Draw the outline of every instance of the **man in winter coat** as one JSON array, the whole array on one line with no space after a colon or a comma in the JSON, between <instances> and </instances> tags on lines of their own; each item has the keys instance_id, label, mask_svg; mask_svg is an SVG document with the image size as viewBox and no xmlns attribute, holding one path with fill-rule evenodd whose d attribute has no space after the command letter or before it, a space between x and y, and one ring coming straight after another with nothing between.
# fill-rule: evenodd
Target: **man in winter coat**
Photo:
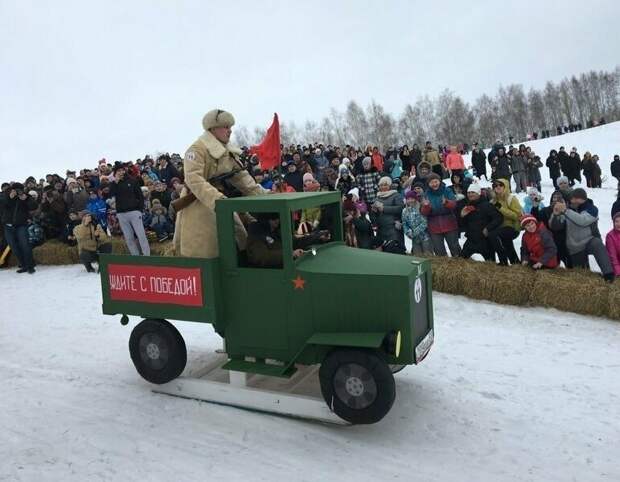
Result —
<instances>
[{"instance_id":1,"label":"man in winter coat","mask_svg":"<svg viewBox=\"0 0 620 482\"><path fill-rule=\"evenodd\" d=\"M474 169L474 175L480 179L484 176L487 180L486 163L486 155L482 149L481 150L476 142L474 148L471 155L472 164Z\"/></svg>"},{"instance_id":2,"label":"man in winter coat","mask_svg":"<svg viewBox=\"0 0 620 482\"><path fill-rule=\"evenodd\" d=\"M459 214L464 232L465 232L466 240L461 252L461 257L465 258L469 258L475 253L481 254L485 260L490 261L494 260L495 256L493 249L488 239L489 232L493 231L499 228L503 221L503 216L498 210L485 199L481 197L481 187L476 183L472 183L467 190L467 203L461 210Z\"/></svg>"},{"instance_id":3,"label":"man in winter coat","mask_svg":"<svg viewBox=\"0 0 620 482\"><path fill-rule=\"evenodd\" d=\"M556 150L551 150L549 156L546 161L546 166L549 171L549 176L553 183L554 188L557 189L557 178L561 176L561 169L560 160L558 154Z\"/></svg>"},{"instance_id":4,"label":"man in winter coat","mask_svg":"<svg viewBox=\"0 0 620 482\"><path fill-rule=\"evenodd\" d=\"M566 238L567 248L571 257L574 267L589 269L588 257L590 254L594 255L605 280L611 283L614 279L614 272L608 254L602 241L598 227L598 209L588 197L584 189L578 188L571 193L571 208L567 207L565 203L559 202L554 205L554 209L549 222L551 229L561 229L566 226Z\"/></svg>"},{"instance_id":5,"label":"man in winter coat","mask_svg":"<svg viewBox=\"0 0 620 482\"><path fill-rule=\"evenodd\" d=\"M114 168L114 173L116 180L110 185L110 195L115 198L116 215L127 246L131 254L136 256L141 254L135 239L137 236L143 256L150 256L150 248L144 228L142 216L144 209L144 198L140 187L137 181L128 175L125 167L119 163Z\"/></svg>"},{"instance_id":6,"label":"man in winter coat","mask_svg":"<svg viewBox=\"0 0 620 482\"><path fill-rule=\"evenodd\" d=\"M93 217L90 213L86 213L82 218L81 223L74 228L73 234L77 242L80 261L82 262L88 272L95 272L92 263L99 260L99 254L103 253L108 254L112 252L112 246L109 238L106 233L99 224L93 223Z\"/></svg>"},{"instance_id":7,"label":"man in winter coat","mask_svg":"<svg viewBox=\"0 0 620 482\"><path fill-rule=\"evenodd\" d=\"M521 226L525 231L522 237L521 253L523 265L530 265L533 269L550 268L555 268L558 266L557 249L552 235L546 228L543 223L539 223L535 216L527 214L520 219Z\"/></svg>"},{"instance_id":8,"label":"man in winter coat","mask_svg":"<svg viewBox=\"0 0 620 482\"><path fill-rule=\"evenodd\" d=\"M1 205L4 234L6 240L18 259L19 265L17 273L23 273L27 272L32 275L35 271L32 249L28 241L28 221L30 218L30 211L36 210L36 204L32 198L24 191L24 186L20 183L14 183L3 196Z\"/></svg>"},{"instance_id":9,"label":"man in winter coat","mask_svg":"<svg viewBox=\"0 0 620 482\"><path fill-rule=\"evenodd\" d=\"M177 254L189 257L214 258L219 254L216 226L215 201L225 197L209 180L215 176L233 172L236 173L227 181L244 195L254 195L266 192L254 180L245 169L239 158L241 150L229 143L232 127L235 122L234 117L228 112L218 109L210 111L204 116L202 124L205 132L190 146L185 155L184 164L185 185L181 196L187 196L190 190L196 198L191 204L177 214L174 240ZM241 250L245 249L247 234L241 220L235 215L235 233L238 246Z\"/></svg>"}]
</instances>

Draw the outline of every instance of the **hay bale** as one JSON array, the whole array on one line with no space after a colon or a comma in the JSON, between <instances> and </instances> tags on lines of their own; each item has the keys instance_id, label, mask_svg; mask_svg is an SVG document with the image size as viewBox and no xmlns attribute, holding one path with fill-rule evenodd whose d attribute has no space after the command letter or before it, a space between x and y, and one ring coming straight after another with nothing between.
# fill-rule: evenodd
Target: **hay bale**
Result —
<instances>
[{"instance_id":1,"label":"hay bale","mask_svg":"<svg viewBox=\"0 0 620 482\"><path fill-rule=\"evenodd\" d=\"M610 316L610 286L603 281L600 276L587 270L579 269L568 270L564 269L555 269L535 272L534 286L531 292L529 301L532 305L555 308L561 310L587 315L600 316Z\"/></svg>"},{"instance_id":2,"label":"hay bale","mask_svg":"<svg viewBox=\"0 0 620 482\"><path fill-rule=\"evenodd\" d=\"M616 320L620 320L620 280L617 280L609 289L608 306L608 310L607 317Z\"/></svg>"},{"instance_id":3,"label":"hay bale","mask_svg":"<svg viewBox=\"0 0 620 482\"><path fill-rule=\"evenodd\" d=\"M527 305L532 281L532 272L520 266L502 267L489 262L480 262L466 259L438 257L431 259L433 270L433 287L439 291L451 294L462 295L475 299L486 300L502 304L522 306Z\"/></svg>"},{"instance_id":4,"label":"hay bale","mask_svg":"<svg viewBox=\"0 0 620 482\"><path fill-rule=\"evenodd\" d=\"M69 246L57 240L51 240L33 249L33 255L36 263L43 265L62 265L79 263L79 259L77 247Z\"/></svg>"}]
</instances>

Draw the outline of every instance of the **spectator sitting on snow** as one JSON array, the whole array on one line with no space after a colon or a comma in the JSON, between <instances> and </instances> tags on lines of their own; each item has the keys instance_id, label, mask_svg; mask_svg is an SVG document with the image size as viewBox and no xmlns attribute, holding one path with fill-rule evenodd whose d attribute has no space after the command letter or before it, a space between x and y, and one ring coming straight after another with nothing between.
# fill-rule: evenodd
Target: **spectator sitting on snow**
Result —
<instances>
[{"instance_id":1,"label":"spectator sitting on snow","mask_svg":"<svg viewBox=\"0 0 620 482\"><path fill-rule=\"evenodd\" d=\"M459 214L463 231L465 232L466 240L461 252L461 257L465 258L469 258L476 253L481 254L486 261L494 261L495 255L488 238L489 232L494 231L500 227L503 221L503 216L493 205L488 202L486 198L481 197L481 188L477 183L473 183L468 187L467 194L467 204L460 210Z\"/></svg>"},{"instance_id":2,"label":"spectator sitting on snow","mask_svg":"<svg viewBox=\"0 0 620 482\"><path fill-rule=\"evenodd\" d=\"M521 254L523 265L528 265L535 269L548 268L555 268L558 266L557 253L557 249L552 235L543 224L530 214L526 214L520 219L521 226L525 231L522 237Z\"/></svg>"},{"instance_id":3,"label":"spectator sitting on snow","mask_svg":"<svg viewBox=\"0 0 620 482\"><path fill-rule=\"evenodd\" d=\"M104 230L100 226L93 223L93 216L89 213L85 213L80 224L74 228L74 235L77 241L80 260L84 265L88 272L95 272L91 262L98 261L99 253L105 253L109 254L112 250L112 246L109 239Z\"/></svg>"},{"instance_id":4,"label":"spectator sitting on snow","mask_svg":"<svg viewBox=\"0 0 620 482\"><path fill-rule=\"evenodd\" d=\"M615 276L620 278L620 212L613 217L613 226L611 231L606 236L606 248L613 267Z\"/></svg>"},{"instance_id":5,"label":"spectator sitting on snow","mask_svg":"<svg viewBox=\"0 0 620 482\"><path fill-rule=\"evenodd\" d=\"M611 283L614 279L614 272L608 254L602 241L598 229L598 209L588 197L584 189L578 188L571 193L571 207L567 208L566 204L559 202L554 205L553 212L550 219L550 229L560 229L566 227L567 247L574 267L589 269L588 257L591 253L595 258L605 280Z\"/></svg>"},{"instance_id":6,"label":"spectator sitting on snow","mask_svg":"<svg viewBox=\"0 0 620 482\"><path fill-rule=\"evenodd\" d=\"M69 218L65 225L61 238L64 243L74 247L77 243L76 239L73 233L75 227L79 225L81 221L78 214L75 210L70 210L68 214Z\"/></svg>"},{"instance_id":7,"label":"spectator sitting on snow","mask_svg":"<svg viewBox=\"0 0 620 482\"><path fill-rule=\"evenodd\" d=\"M420 212L421 200L422 196L414 191L409 191L405 196L406 206L402 212L402 225L404 233L412 242L411 254L417 256L429 256L433 255L432 243L427 229L428 225L426 218Z\"/></svg>"},{"instance_id":8,"label":"spectator sitting on snow","mask_svg":"<svg viewBox=\"0 0 620 482\"><path fill-rule=\"evenodd\" d=\"M166 208L160 203L158 199L152 201L150 227L157 235L159 243L167 239L174 233L174 229L168 217Z\"/></svg>"}]
</instances>

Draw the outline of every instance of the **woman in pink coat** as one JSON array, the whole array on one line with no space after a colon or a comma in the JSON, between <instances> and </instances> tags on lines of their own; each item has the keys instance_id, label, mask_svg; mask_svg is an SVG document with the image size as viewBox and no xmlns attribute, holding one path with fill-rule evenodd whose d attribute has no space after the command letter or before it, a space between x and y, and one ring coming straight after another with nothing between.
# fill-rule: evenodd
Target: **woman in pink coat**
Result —
<instances>
[{"instance_id":1,"label":"woman in pink coat","mask_svg":"<svg viewBox=\"0 0 620 482\"><path fill-rule=\"evenodd\" d=\"M620 212L617 212L613 217L613 229L606 235L606 246L614 271L616 277L620 277Z\"/></svg>"},{"instance_id":2,"label":"woman in pink coat","mask_svg":"<svg viewBox=\"0 0 620 482\"><path fill-rule=\"evenodd\" d=\"M463 178L465 167L464 159L461 154L457 150L456 146L451 146L450 151L447 155L445 161L446 168L449 170L451 178L456 172Z\"/></svg>"}]
</instances>

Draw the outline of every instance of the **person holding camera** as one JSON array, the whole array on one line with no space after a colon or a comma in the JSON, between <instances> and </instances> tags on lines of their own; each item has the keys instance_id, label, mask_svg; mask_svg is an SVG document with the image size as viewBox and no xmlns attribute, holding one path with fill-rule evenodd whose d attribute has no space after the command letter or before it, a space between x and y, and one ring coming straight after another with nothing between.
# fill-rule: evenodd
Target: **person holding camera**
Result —
<instances>
[{"instance_id":1,"label":"person holding camera","mask_svg":"<svg viewBox=\"0 0 620 482\"><path fill-rule=\"evenodd\" d=\"M0 206L2 210L2 216L4 236L12 251L18 259L19 266L17 273L27 273L31 274L35 273L34 262L31 246L28 239L28 222L30 218L30 211L34 211L37 207L36 202L24 190L24 186L20 183L13 183L2 198Z\"/></svg>"},{"instance_id":2,"label":"person holding camera","mask_svg":"<svg viewBox=\"0 0 620 482\"><path fill-rule=\"evenodd\" d=\"M99 254L103 253L108 254L112 252L112 246L109 238L100 225L93 222L93 217L91 213L87 213L83 215L81 223L74 228L73 234L77 242L79 257L85 267L87 272L91 273L96 271L92 266L92 262L98 262Z\"/></svg>"}]
</instances>

